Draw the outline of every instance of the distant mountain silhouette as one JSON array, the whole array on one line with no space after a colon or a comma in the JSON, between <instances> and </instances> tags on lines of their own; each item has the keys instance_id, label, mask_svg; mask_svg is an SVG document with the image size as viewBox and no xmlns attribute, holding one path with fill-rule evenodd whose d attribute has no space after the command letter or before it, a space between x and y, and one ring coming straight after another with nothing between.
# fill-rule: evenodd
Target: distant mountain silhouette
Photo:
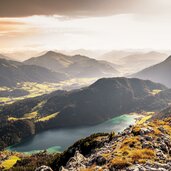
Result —
<instances>
[{"instance_id":1,"label":"distant mountain silhouette","mask_svg":"<svg viewBox=\"0 0 171 171\"><path fill-rule=\"evenodd\" d=\"M153 51L145 53L140 53L132 54L121 59L121 63L122 62L124 67L128 70L128 72L132 73L137 72L152 65L156 64L160 62L167 57L167 54L162 53Z\"/></svg>"},{"instance_id":2,"label":"distant mountain silhouette","mask_svg":"<svg viewBox=\"0 0 171 171\"><path fill-rule=\"evenodd\" d=\"M165 59L167 56L167 54L158 52L156 51L145 52L127 51L113 51L111 52L106 54L101 57L101 59L103 59L109 62L112 62L120 66L116 67L122 74L122 76L126 76L132 74L150 66L158 63Z\"/></svg>"},{"instance_id":3,"label":"distant mountain silhouette","mask_svg":"<svg viewBox=\"0 0 171 171\"><path fill-rule=\"evenodd\" d=\"M103 61L99 61L85 56L78 55L72 56L68 56L60 53L52 52L54 51L50 51L41 56L32 58L25 61L24 63L28 65L36 65L41 66L56 72L63 72L68 74L72 77L101 77L118 76L119 73L118 72L114 67L114 65L108 62Z\"/></svg>"},{"instance_id":4,"label":"distant mountain silhouette","mask_svg":"<svg viewBox=\"0 0 171 171\"><path fill-rule=\"evenodd\" d=\"M145 69L137 73L132 75L131 77L134 77L142 79L147 79L152 81L161 83L169 87L171 87L171 57L170 55L167 59L160 63Z\"/></svg>"},{"instance_id":5,"label":"distant mountain silhouette","mask_svg":"<svg viewBox=\"0 0 171 171\"><path fill-rule=\"evenodd\" d=\"M59 112L59 113L55 118L50 120L46 122L37 123L38 129L42 129L62 127L77 126L90 125L99 123L119 115L132 112L145 110L146 111L160 110L168 106L167 100L163 100L163 99L156 96L151 93L153 89L167 90L166 86L148 81L144 81L139 79L115 78L105 78L97 81L93 84L87 87L81 89L68 92L66 91L59 91L51 93L51 94L38 97L17 102L11 105L5 106L0 113L0 114L7 115L11 114L11 116L16 117L23 117L27 113L33 112L33 110L41 101L46 102L41 106L39 105L38 116L47 116L54 113Z\"/></svg>"},{"instance_id":6,"label":"distant mountain silhouette","mask_svg":"<svg viewBox=\"0 0 171 171\"><path fill-rule=\"evenodd\" d=\"M115 50L114 50L109 52L108 52L100 56L99 59L109 61L107 62L117 63L118 65L119 60L120 60L125 57L136 53L135 52L120 50L121 51L117 50L119 51Z\"/></svg>"},{"instance_id":7,"label":"distant mountain silhouette","mask_svg":"<svg viewBox=\"0 0 171 171\"><path fill-rule=\"evenodd\" d=\"M81 54L83 56L89 56L87 57L98 59L98 57L104 53L104 50L95 50L81 49L78 49L74 50L63 50L59 52L66 54L67 55L75 56L73 55Z\"/></svg>"},{"instance_id":8,"label":"distant mountain silhouette","mask_svg":"<svg viewBox=\"0 0 171 171\"><path fill-rule=\"evenodd\" d=\"M61 80L63 80L67 78L65 74L57 73L58 72L53 72L45 68L37 66L31 65L26 65L20 62L12 61L13 60L0 59L0 86L7 86L11 87L12 86L16 86L17 83L22 82L36 82L40 83L45 82L57 82Z\"/></svg>"},{"instance_id":9,"label":"distant mountain silhouette","mask_svg":"<svg viewBox=\"0 0 171 171\"><path fill-rule=\"evenodd\" d=\"M12 60L11 59L11 58L5 55L0 54L0 59Z\"/></svg>"}]
</instances>

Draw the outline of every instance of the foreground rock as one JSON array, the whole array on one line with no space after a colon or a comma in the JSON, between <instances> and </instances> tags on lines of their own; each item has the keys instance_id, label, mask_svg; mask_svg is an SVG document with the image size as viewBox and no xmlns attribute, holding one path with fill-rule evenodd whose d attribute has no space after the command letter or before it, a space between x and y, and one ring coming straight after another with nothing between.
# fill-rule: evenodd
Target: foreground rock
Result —
<instances>
[{"instance_id":1,"label":"foreground rock","mask_svg":"<svg viewBox=\"0 0 171 171\"><path fill-rule=\"evenodd\" d=\"M42 166L40 167L35 170L36 171L53 171L50 167L46 166Z\"/></svg>"},{"instance_id":2,"label":"foreground rock","mask_svg":"<svg viewBox=\"0 0 171 171\"><path fill-rule=\"evenodd\" d=\"M103 147L96 149L91 155L84 156L77 151L74 156L67 162L66 166L61 167L61 171L105 171L114 171L118 170L127 171L171 171L171 119L166 119L162 121L156 121L144 123L140 125L132 126L128 128L122 133L112 137L110 137L110 141L105 143Z\"/></svg>"}]
</instances>

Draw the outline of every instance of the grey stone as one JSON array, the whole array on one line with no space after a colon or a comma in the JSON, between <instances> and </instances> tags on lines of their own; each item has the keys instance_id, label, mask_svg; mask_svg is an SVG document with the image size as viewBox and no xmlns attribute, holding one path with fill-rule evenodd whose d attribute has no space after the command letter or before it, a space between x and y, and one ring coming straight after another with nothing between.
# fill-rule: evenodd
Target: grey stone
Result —
<instances>
[{"instance_id":1,"label":"grey stone","mask_svg":"<svg viewBox=\"0 0 171 171\"><path fill-rule=\"evenodd\" d=\"M35 169L37 170L34 171L54 171L48 166L42 165L44 166L41 166Z\"/></svg>"}]
</instances>

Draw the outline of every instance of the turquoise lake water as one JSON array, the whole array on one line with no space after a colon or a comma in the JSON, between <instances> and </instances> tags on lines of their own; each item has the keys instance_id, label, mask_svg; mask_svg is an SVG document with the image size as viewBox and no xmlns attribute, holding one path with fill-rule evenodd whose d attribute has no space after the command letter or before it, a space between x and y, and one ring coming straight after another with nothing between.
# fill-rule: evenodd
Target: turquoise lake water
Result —
<instances>
[{"instance_id":1,"label":"turquoise lake water","mask_svg":"<svg viewBox=\"0 0 171 171\"><path fill-rule=\"evenodd\" d=\"M56 152L62 152L75 142L80 139L88 136L94 133L105 132L112 132L110 131L118 132L122 131L130 125L134 124L135 123L136 115L121 115L121 116L113 118L100 124L93 126L69 129L55 129L42 132L34 136L19 144L12 146L8 148L9 150L14 151L32 153L47 149L49 153Z\"/></svg>"}]
</instances>

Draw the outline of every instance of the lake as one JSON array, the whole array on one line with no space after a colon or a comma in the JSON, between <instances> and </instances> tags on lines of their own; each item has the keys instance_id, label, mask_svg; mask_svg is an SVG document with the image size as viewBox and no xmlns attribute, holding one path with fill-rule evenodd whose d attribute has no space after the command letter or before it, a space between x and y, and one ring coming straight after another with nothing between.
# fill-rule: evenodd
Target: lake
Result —
<instances>
[{"instance_id":1,"label":"lake","mask_svg":"<svg viewBox=\"0 0 171 171\"><path fill-rule=\"evenodd\" d=\"M48 130L40 133L30 138L23 142L13 146L9 147L8 149L12 151L23 152L32 153L47 149L48 152L62 152L75 142L80 139L88 136L94 133L105 132L112 132L112 131L116 132L120 132L122 131L130 125L134 124L136 120L137 116L135 115L121 115L121 116L113 118L100 124L93 126L69 129L58 129Z\"/></svg>"}]
</instances>

